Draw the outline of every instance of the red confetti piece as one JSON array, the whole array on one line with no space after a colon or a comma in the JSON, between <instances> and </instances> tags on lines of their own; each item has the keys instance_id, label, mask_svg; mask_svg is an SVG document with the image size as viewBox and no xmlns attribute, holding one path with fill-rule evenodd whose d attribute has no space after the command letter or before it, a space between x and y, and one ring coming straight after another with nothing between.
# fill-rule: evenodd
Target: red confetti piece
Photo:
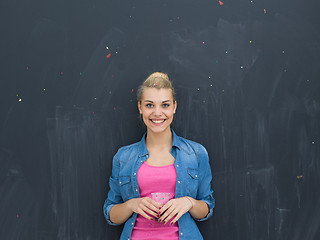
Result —
<instances>
[{"instance_id":1,"label":"red confetti piece","mask_svg":"<svg viewBox=\"0 0 320 240\"><path fill-rule=\"evenodd\" d=\"M133 88L131 91L131 94L134 90Z\"/></svg>"},{"instance_id":2,"label":"red confetti piece","mask_svg":"<svg viewBox=\"0 0 320 240\"><path fill-rule=\"evenodd\" d=\"M105 57L110 58L111 54L110 52L109 54Z\"/></svg>"},{"instance_id":3,"label":"red confetti piece","mask_svg":"<svg viewBox=\"0 0 320 240\"><path fill-rule=\"evenodd\" d=\"M18 219L19 217L18 213L17 215L16 215Z\"/></svg>"},{"instance_id":4,"label":"red confetti piece","mask_svg":"<svg viewBox=\"0 0 320 240\"><path fill-rule=\"evenodd\" d=\"M223 2L219 0L219 3L221 7L224 3Z\"/></svg>"},{"instance_id":5,"label":"red confetti piece","mask_svg":"<svg viewBox=\"0 0 320 240\"><path fill-rule=\"evenodd\" d=\"M115 110L116 110L115 106L114 109Z\"/></svg>"},{"instance_id":6,"label":"red confetti piece","mask_svg":"<svg viewBox=\"0 0 320 240\"><path fill-rule=\"evenodd\" d=\"M26 69L27 70L30 68L27 66Z\"/></svg>"},{"instance_id":7,"label":"red confetti piece","mask_svg":"<svg viewBox=\"0 0 320 240\"><path fill-rule=\"evenodd\" d=\"M267 11L265 10L267 9L264 9L264 13L265 15Z\"/></svg>"},{"instance_id":8,"label":"red confetti piece","mask_svg":"<svg viewBox=\"0 0 320 240\"><path fill-rule=\"evenodd\" d=\"M61 75L63 75L63 72L60 72Z\"/></svg>"}]
</instances>

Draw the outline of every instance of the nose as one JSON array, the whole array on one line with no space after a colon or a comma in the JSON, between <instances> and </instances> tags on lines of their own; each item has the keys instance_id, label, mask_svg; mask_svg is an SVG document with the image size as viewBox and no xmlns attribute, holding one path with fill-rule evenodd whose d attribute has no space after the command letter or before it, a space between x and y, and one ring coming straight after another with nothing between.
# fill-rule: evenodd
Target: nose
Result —
<instances>
[{"instance_id":1,"label":"nose","mask_svg":"<svg viewBox=\"0 0 320 240\"><path fill-rule=\"evenodd\" d=\"M161 110L159 106L158 106L154 108L154 115L159 116L161 115Z\"/></svg>"}]
</instances>

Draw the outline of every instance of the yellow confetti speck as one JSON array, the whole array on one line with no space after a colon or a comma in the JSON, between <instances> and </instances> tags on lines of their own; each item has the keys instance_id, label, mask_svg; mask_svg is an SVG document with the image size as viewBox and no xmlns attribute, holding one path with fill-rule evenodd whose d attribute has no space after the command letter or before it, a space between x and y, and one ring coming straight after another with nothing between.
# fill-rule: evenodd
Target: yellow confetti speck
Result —
<instances>
[{"instance_id":1,"label":"yellow confetti speck","mask_svg":"<svg viewBox=\"0 0 320 240\"><path fill-rule=\"evenodd\" d=\"M19 101L20 102L23 100L20 98Z\"/></svg>"}]
</instances>

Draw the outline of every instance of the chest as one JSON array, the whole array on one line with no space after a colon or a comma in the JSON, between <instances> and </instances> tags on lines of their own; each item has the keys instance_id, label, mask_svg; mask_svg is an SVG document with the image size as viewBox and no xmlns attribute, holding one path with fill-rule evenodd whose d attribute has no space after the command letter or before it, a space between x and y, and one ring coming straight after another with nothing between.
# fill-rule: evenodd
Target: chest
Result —
<instances>
[{"instance_id":1,"label":"chest","mask_svg":"<svg viewBox=\"0 0 320 240\"><path fill-rule=\"evenodd\" d=\"M171 154L169 151L154 151L150 150L149 153L149 157L146 161L146 163L152 166L166 166L174 163L175 159Z\"/></svg>"}]
</instances>

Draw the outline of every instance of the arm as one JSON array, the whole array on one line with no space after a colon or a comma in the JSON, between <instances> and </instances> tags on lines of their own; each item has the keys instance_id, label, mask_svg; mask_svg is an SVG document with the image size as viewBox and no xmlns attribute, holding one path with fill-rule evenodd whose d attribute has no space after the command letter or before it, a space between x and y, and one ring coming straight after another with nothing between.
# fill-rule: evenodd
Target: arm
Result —
<instances>
[{"instance_id":1,"label":"arm","mask_svg":"<svg viewBox=\"0 0 320 240\"><path fill-rule=\"evenodd\" d=\"M175 223L183 214L189 211L190 215L197 221L203 221L209 218L212 214L215 203L214 199L212 195L211 182L212 177L208 154L205 148L199 143L199 148L197 154L198 159L199 163L199 174L198 191L196 199L187 196L175 199L172 199L165 204L161 209L161 214L163 213L162 217L159 220L165 223L170 219L175 216L176 216L171 223Z\"/></svg>"},{"instance_id":2,"label":"arm","mask_svg":"<svg viewBox=\"0 0 320 240\"><path fill-rule=\"evenodd\" d=\"M108 197L104 204L103 210L105 217L107 221L110 225L119 225L125 222L134 212L140 214L146 218L151 219L151 217L146 214L146 212L156 217L158 213L160 205L153 200L149 198L134 198L125 202L124 203L120 192L119 179L119 174L120 164L118 156L119 154L119 150L114 157L113 160L112 174L110 178L109 183L110 189L108 193Z\"/></svg>"},{"instance_id":3,"label":"arm","mask_svg":"<svg viewBox=\"0 0 320 240\"><path fill-rule=\"evenodd\" d=\"M200 176L199 177L199 185L198 192L196 198L194 208L190 209L190 214L198 221L203 221L207 219L212 215L214 206L215 206L215 200L212 195L213 191L211 188L211 184L212 176L208 153L204 146L203 147L200 143L199 148L198 156ZM199 204L199 201L203 203L201 203L202 208L201 208L200 212L196 212L195 205Z\"/></svg>"}]
</instances>

